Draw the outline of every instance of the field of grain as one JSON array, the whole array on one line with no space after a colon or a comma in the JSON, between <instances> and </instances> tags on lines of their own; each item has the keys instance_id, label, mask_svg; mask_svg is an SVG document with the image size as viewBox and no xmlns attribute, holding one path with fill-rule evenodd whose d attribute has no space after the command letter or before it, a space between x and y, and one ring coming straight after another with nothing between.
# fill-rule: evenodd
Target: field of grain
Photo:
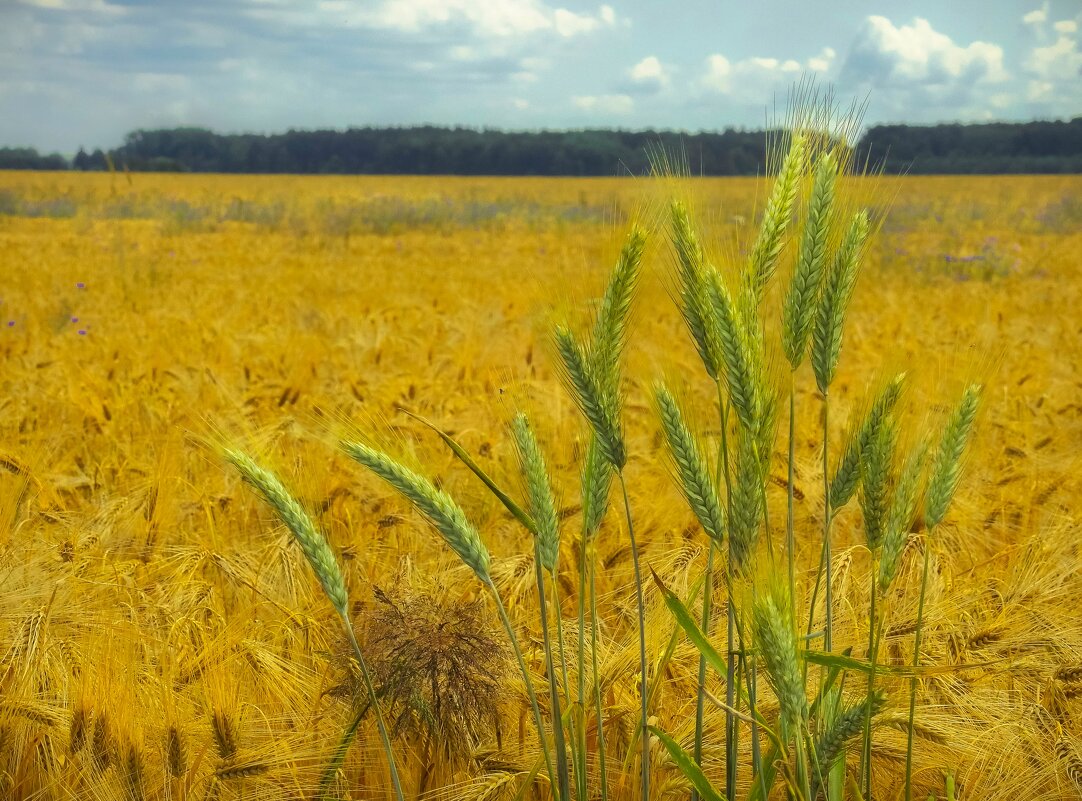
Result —
<instances>
[{"instance_id":1,"label":"field of grain","mask_svg":"<svg viewBox=\"0 0 1082 801\"><path fill-rule=\"evenodd\" d=\"M562 625L570 642L577 630L579 473L589 432L561 380L551 331L558 322L584 330L631 220L643 221L649 238L624 361L628 491L643 563L684 598L703 569L707 540L675 484L651 396L663 377L712 439L713 393L673 298L677 293L664 209L672 188L643 179L508 179L182 176L0 173L0 797L14 799L393 798L379 737L368 715L338 765L331 758L367 697L353 670L347 637L291 536L220 454L225 443L272 467L324 529L347 579L354 628L383 695L406 798L547 798L529 706L489 595L408 504L339 450L341 431L377 443L456 497L492 552L492 576L510 612L538 687L547 687L529 535L410 411L448 431L499 483L522 495L509 423L517 411L529 413L553 475L564 533L559 574ZM905 420L934 431L967 383L982 382L986 394L957 498L932 542L922 659L915 732L914 795L967 799L1078 798L1082 790L1082 472L1082 178L869 178L854 191L882 224L872 240L848 320L828 421L834 453L871 386L906 370ZM611 798L636 798L639 647L626 528L615 499L598 537L599 667ZM654 584L646 581L646 633L652 680L651 721L689 748L694 727L698 651L683 637L663 660L675 625ZM795 497L798 583L806 596L817 563L824 502L816 384L806 364L797 374ZM765 184L751 179L702 179L682 185L717 262L738 262L754 237ZM856 507L835 519L835 643L865 657L869 560ZM873 775L877 799L901 797L909 681L884 673L888 701L874 728ZM922 547L914 535L886 610L881 662L906 665L912 653ZM784 424L771 472L768 539L783 543L786 496ZM689 781L655 741L653 798L686 798ZM702 764L715 780L723 763L724 711L708 707ZM752 777L740 770L741 798Z\"/></svg>"}]
</instances>

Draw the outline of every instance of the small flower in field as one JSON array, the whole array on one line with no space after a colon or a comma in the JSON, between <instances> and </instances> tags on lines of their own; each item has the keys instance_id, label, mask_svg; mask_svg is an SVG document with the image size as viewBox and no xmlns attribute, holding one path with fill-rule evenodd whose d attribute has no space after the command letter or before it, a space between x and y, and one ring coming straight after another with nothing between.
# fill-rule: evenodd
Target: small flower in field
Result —
<instances>
[{"instance_id":1,"label":"small flower in field","mask_svg":"<svg viewBox=\"0 0 1082 801\"><path fill-rule=\"evenodd\" d=\"M84 337L87 333L87 330L85 329L81 329L77 331L79 335L84 335Z\"/></svg>"},{"instance_id":2,"label":"small flower in field","mask_svg":"<svg viewBox=\"0 0 1082 801\"><path fill-rule=\"evenodd\" d=\"M77 323L79 320L79 318L74 316L73 316L70 318L72 323Z\"/></svg>"},{"instance_id":3,"label":"small flower in field","mask_svg":"<svg viewBox=\"0 0 1082 801\"><path fill-rule=\"evenodd\" d=\"M7 322L8 327L14 327L15 325L15 321L13 320L11 320Z\"/></svg>"},{"instance_id":4,"label":"small flower in field","mask_svg":"<svg viewBox=\"0 0 1082 801\"><path fill-rule=\"evenodd\" d=\"M85 289L85 285L86 286L84 282L77 282L75 286L79 289Z\"/></svg>"}]
</instances>

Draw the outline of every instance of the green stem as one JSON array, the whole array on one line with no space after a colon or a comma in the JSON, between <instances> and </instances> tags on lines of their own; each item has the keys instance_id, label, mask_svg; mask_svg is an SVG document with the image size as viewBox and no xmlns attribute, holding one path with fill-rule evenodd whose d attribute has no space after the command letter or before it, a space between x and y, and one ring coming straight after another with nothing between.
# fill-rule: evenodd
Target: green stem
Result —
<instances>
[{"instance_id":1,"label":"green stem","mask_svg":"<svg viewBox=\"0 0 1082 801\"><path fill-rule=\"evenodd\" d=\"M913 664L914 669L919 666L923 621L923 616L929 570L929 558L931 531L925 543L921 585L919 597L915 633ZM913 738L915 714L917 680L915 675L910 681L909 715L908 719L905 782L905 801L911 801L912 795L911 781L912 767Z\"/></svg>"},{"instance_id":2,"label":"green stem","mask_svg":"<svg viewBox=\"0 0 1082 801\"><path fill-rule=\"evenodd\" d=\"M633 562L639 630L639 650L641 677L641 722L642 740L641 775L642 801L650 801L650 732L648 726L648 671L646 651L645 607L639 553L634 531L630 505L624 474L622 470L618 472L624 503Z\"/></svg>"},{"instance_id":3,"label":"green stem","mask_svg":"<svg viewBox=\"0 0 1082 801\"><path fill-rule=\"evenodd\" d=\"M870 669L868 681L867 699L863 735L863 744L859 776L864 788L864 797L871 800L871 723L878 650L881 637L882 613L877 611L876 604L878 592L876 586L877 569L873 559L873 569L871 575L871 588L869 634L869 655Z\"/></svg>"},{"instance_id":4,"label":"green stem","mask_svg":"<svg viewBox=\"0 0 1082 801\"><path fill-rule=\"evenodd\" d=\"M791 619L796 622L795 549L794 512L794 485L795 439L795 369L791 374L789 398L789 434L787 490L787 513L786 542L788 566L788 575L791 612Z\"/></svg>"},{"instance_id":5,"label":"green stem","mask_svg":"<svg viewBox=\"0 0 1082 801\"><path fill-rule=\"evenodd\" d=\"M330 761L325 769L320 784L318 798L330 801L329 791L338 770L344 762L350 745L355 737L361 723L364 717L371 706L371 698L360 709L345 731Z\"/></svg>"},{"instance_id":6,"label":"green stem","mask_svg":"<svg viewBox=\"0 0 1082 801\"><path fill-rule=\"evenodd\" d=\"M541 564L539 541L535 536L534 541L535 572L543 640L543 647L548 678L556 762L557 778L559 790L559 799L571 800L568 770L567 753L557 673L555 668L549 631L544 576L544 572Z\"/></svg>"},{"instance_id":7,"label":"green stem","mask_svg":"<svg viewBox=\"0 0 1082 801\"><path fill-rule=\"evenodd\" d=\"M532 681L514 629L501 598L491 578L488 578L485 582L494 597L500 618L511 643L522 676L534 717L539 739L540 746L545 762L550 784L554 776L552 760L543 721Z\"/></svg>"},{"instance_id":8,"label":"green stem","mask_svg":"<svg viewBox=\"0 0 1082 801\"><path fill-rule=\"evenodd\" d=\"M707 666L705 655L700 654L698 674L698 686L693 754L693 758L696 765L701 766L702 762L703 727L704 722L706 679ZM714 556L715 548L713 540L709 540L707 561L704 586L701 624L704 634L709 635L712 600L712 593L714 566ZM691 801L698 801L698 791L693 788L691 792Z\"/></svg>"},{"instance_id":9,"label":"green stem","mask_svg":"<svg viewBox=\"0 0 1082 801\"><path fill-rule=\"evenodd\" d=\"M825 513L824 518L823 563L820 576L825 573L825 614L824 647L826 652L832 652L832 611L833 607L832 588L832 559L831 536L832 509L830 501L830 486L828 466L829 420L829 395L824 394L823 424L823 472Z\"/></svg>"},{"instance_id":10,"label":"green stem","mask_svg":"<svg viewBox=\"0 0 1082 801\"><path fill-rule=\"evenodd\" d=\"M577 641L578 651L577 693L578 718L576 728L578 743L578 751L576 765L576 787L579 801L586 801L586 761L587 753L585 733L586 708L585 693L585 609L586 605L587 539L584 531L580 540L579 587L577 603L578 623ZM598 724L600 729L600 718Z\"/></svg>"},{"instance_id":11,"label":"green stem","mask_svg":"<svg viewBox=\"0 0 1082 801\"><path fill-rule=\"evenodd\" d=\"M376 712L377 725L387 759L393 787L397 801L403 801L404 798L389 736L369 673L351 623L344 609L339 611L352 647L359 664L363 682Z\"/></svg>"},{"instance_id":12,"label":"green stem","mask_svg":"<svg viewBox=\"0 0 1082 801\"><path fill-rule=\"evenodd\" d=\"M591 562L590 567L590 589L592 668L595 697L595 702L597 723L598 753L601 795L602 801L607 801L608 797L606 749L603 721L604 722L597 646L598 618L596 608L596 575L595 566Z\"/></svg>"}]
</instances>

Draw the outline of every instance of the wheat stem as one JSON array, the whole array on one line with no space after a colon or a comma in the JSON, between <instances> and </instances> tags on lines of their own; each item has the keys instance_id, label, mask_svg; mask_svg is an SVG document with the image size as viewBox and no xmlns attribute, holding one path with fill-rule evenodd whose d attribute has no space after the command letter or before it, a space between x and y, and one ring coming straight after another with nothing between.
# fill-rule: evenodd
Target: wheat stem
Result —
<instances>
[{"instance_id":1,"label":"wheat stem","mask_svg":"<svg viewBox=\"0 0 1082 801\"><path fill-rule=\"evenodd\" d=\"M496 603L499 616L511 643L524 683L533 714L544 759L550 782L551 783L555 775L544 724L538 703L533 683L528 670L516 633L508 615L506 609L491 577L486 577L483 581L491 593Z\"/></svg>"},{"instance_id":2,"label":"wheat stem","mask_svg":"<svg viewBox=\"0 0 1082 801\"><path fill-rule=\"evenodd\" d=\"M641 676L641 719L640 723L642 740L641 755L641 780L642 800L647 801L650 797L650 738L648 709L649 693L648 667L646 653L646 639L645 606L638 545L635 535L629 498L623 470L617 472L620 481L631 548L635 584L639 637L639 656Z\"/></svg>"},{"instance_id":3,"label":"wheat stem","mask_svg":"<svg viewBox=\"0 0 1082 801\"><path fill-rule=\"evenodd\" d=\"M563 724L558 679L554 664L551 640L549 632L546 595L540 538L534 538L534 549L536 586L540 611L540 621L542 629L543 649L548 677L558 788L558 798L570 801L571 797L570 792L566 742Z\"/></svg>"},{"instance_id":4,"label":"wheat stem","mask_svg":"<svg viewBox=\"0 0 1082 801\"><path fill-rule=\"evenodd\" d=\"M924 548L922 574L914 638L913 668L918 668L920 661L920 653L923 628L923 618L929 569L930 540L934 532L930 530ZM915 675L910 681L905 780L905 801L912 801L912 789L911 785L913 744L917 680Z\"/></svg>"}]
</instances>

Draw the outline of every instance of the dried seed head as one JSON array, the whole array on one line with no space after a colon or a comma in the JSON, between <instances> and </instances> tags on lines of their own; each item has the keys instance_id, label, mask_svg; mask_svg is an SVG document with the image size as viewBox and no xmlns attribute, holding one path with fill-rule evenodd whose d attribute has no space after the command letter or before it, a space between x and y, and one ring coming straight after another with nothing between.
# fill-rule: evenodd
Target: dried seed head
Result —
<instances>
[{"instance_id":1,"label":"dried seed head","mask_svg":"<svg viewBox=\"0 0 1082 801\"><path fill-rule=\"evenodd\" d=\"M89 710L82 704L78 704L74 710L69 730L69 754L73 755L79 753L86 744L88 731L90 724Z\"/></svg>"},{"instance_id":2,"label":"dried seed head","mask_svg":"<svg viewBox=\"0 0 1082 801\"><path fill-rule=\"evenodd\" d=\"M173 724L168 728L166 743L166 765L169 773L173 778L178 778L184 775L188 768L188 752L183 733L179 729L177 725Z\"/></svg>"},{"instance_id":3,"label":"dried seed head","mask_svg":"<svg viewBox=\"0 0 1082 801\"><path fill-rule=\"evenodd\" d=\"M216 708L211 715L212 731L219 757L224 760L231 759L237 753L236 727L233 719L226 711Z\"/></svg>"}]
</instances>

